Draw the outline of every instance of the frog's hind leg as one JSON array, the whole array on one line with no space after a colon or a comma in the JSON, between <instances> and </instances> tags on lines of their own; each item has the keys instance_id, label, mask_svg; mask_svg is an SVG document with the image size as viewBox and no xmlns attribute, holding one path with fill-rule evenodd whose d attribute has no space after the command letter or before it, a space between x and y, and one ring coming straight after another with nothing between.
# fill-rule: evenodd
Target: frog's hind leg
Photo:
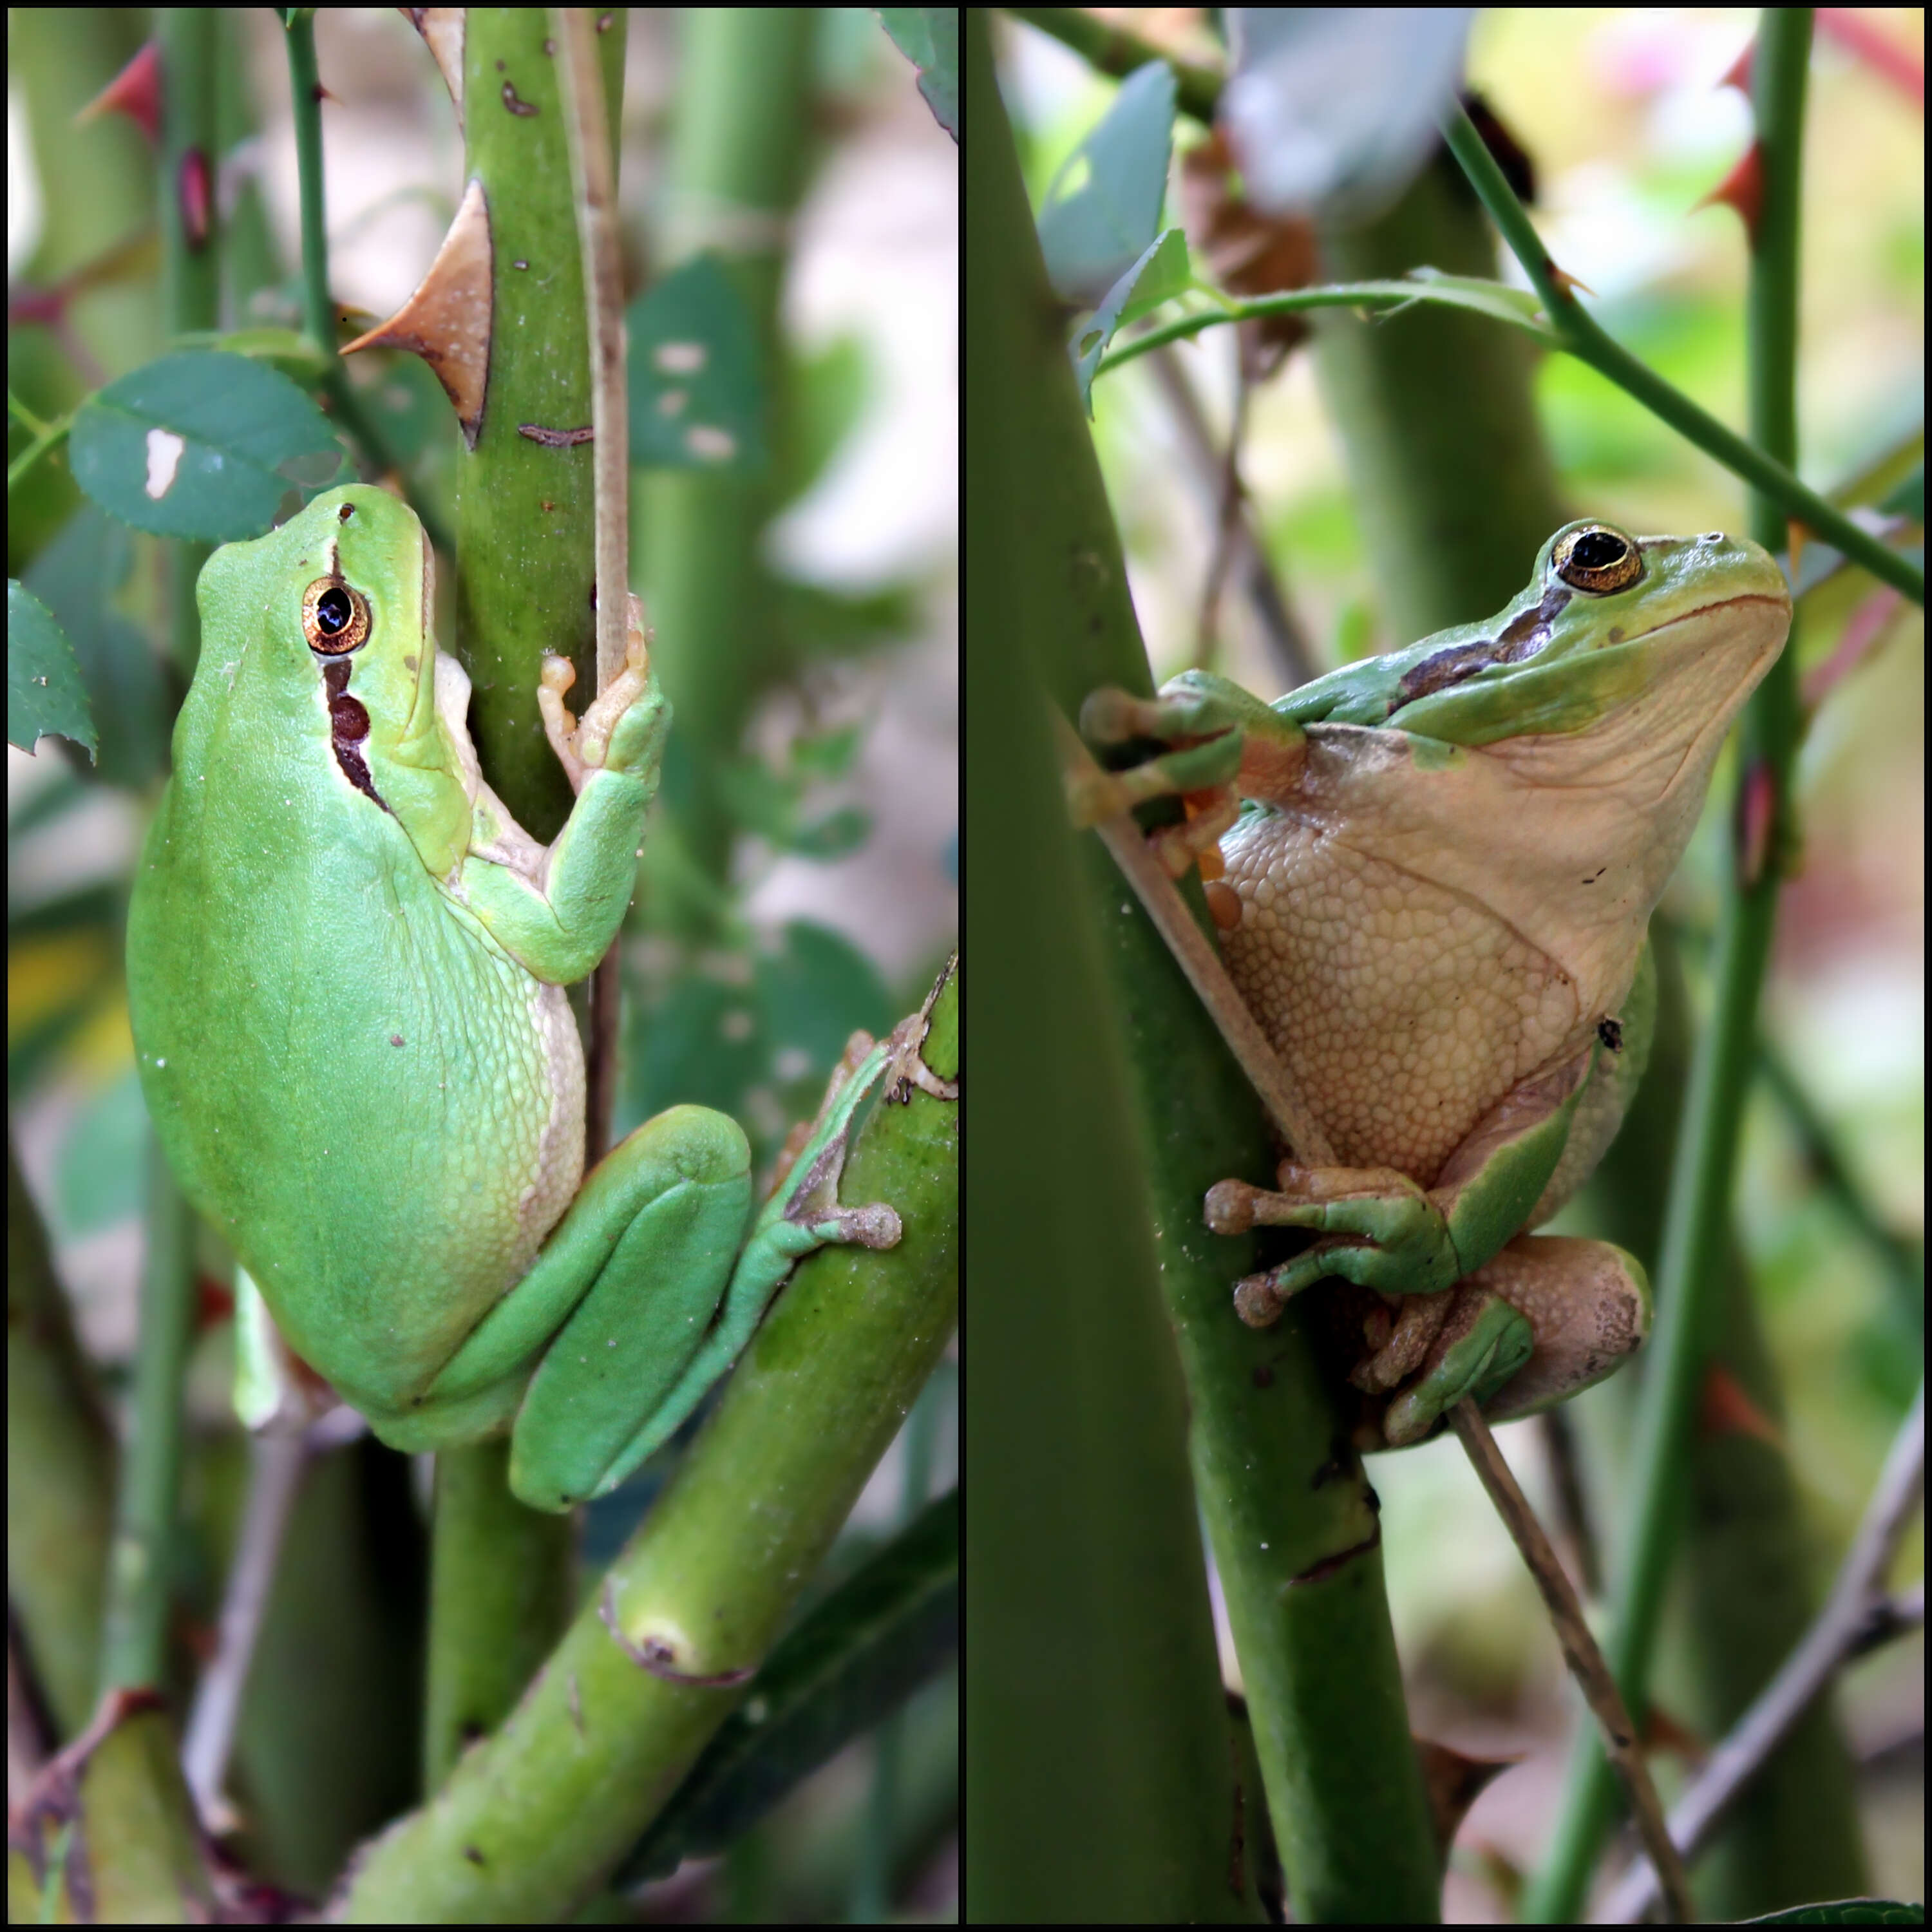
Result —
<instances>
[{"instance_id":1,"label":"frog's hind leg","mask_svg":"<svg viewBox=\"0 0 1932 1932\"><path fill-rule=\"evenodd\" d=\"M1394 1298L1399 1304L1392 1322L1385 1311L1371 1327L1368 1339L1370 1350L1349 1373L1349 1382L1367 1393L1378 1393L1393 1389L1421 1364L1441 1333L1450 1309L1452 1293Z\"/></svg>"},{"instance_id":2,"label":"frog's hind leg","mask_svg":"<svg viewBox=\"0 0 1932 1932\"><path fill-rule=\"evenodd\" d=\"M1422 1374L1390 1403L1384 1418L1382 1432L1391 1448L1420 1441L1433 1429L1438 1420L1467 1395L1483 1407L1528 1362L1534 1346L1533 1332L1524 1316L1498 1295L1470 1281L1440 1298L1444 1310Z\"/></svg>"},{"instance_id":3,"label":"frog's hind leg","mask_svg":"<svg viewBox=\"0 0 1932 1932\"><path fill-rule=\"evenodd\" d=\"M682 1357L674 1379L634 1412L644 1419L614 1455L590 1493L603 1493L670 1438L743 1350L777 1291L798 1259L824 1245L852 1244L875 1248L892 1247L901 1237L899 1216L883 1202L848 1208L839 1203L836 1193L856 1117L891 1064L893 1049L889 1044L873 1047L849 1073L844 1063L837 1070L809 1138L759 1214L744 1240L714 1318ZM738 1132L727 1116L708 1115Z\"/></svg>"},{"instance_id":4,"label":"frog's hind leg","mask_svg":"<svg viewBox=\"0 0 1932 1932\"><path fill-rule=\"evenodd\" d=\"M510 1480L517 1495L534 1508L563 1510L614 1486L647 1449L630 1453L640 1420L660 1414L705 1345L742 1237L752 1198L749 1145L736 1121L709 1108L687 1106L670 1108L638 1127L598 1164L528 1274L481 1325L458 1360L466 1376L510 1370L518 1358L536 1360L514 1428Z\"/></svg>"}]
</instances>

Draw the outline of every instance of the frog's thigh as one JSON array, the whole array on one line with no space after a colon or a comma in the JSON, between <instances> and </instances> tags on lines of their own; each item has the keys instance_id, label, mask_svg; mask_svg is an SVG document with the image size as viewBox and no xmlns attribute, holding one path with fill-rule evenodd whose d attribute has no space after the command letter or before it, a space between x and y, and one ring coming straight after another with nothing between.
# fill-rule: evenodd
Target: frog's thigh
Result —
<instances>
[{"instance_id":1,"label":"frog's thigh","mask_svg":"<svg viewBox=\"0 0 1932 1932\"><path fill-rule=\"evenodd\" d=\"M1522 1313L1534 1331L1536 1346L1532 1359L1486 1410L1496 1420L1528 1413L1592 1385L1609 1374L1646 1339L1652 1321L1652 1300L1646 1274L1634 1257L1608 1243L1571 1237L1522 1235L1506 1246L1475 1278Z\"/></svg>"},{"instance_id":2,"label":"frog's thigh","mask_svg":"<svg viewBox=\"0 0 1932 1932\"><path fill-rule=\"evenodd\" d=\"M551 1508L566 1508L616 1480L638 1458L630 1452L642 1422L655 1414L680 1382L711 1326L742 1237L751 1204L749 1150L742 1131L728 1115L695 1106L677 1106L646 1122L598 1165L512 1300L528 1297L535 1340L555 1331L527 1389L514 1428L512 1484L524 1500Z\"/></svg>"}]
</instances>

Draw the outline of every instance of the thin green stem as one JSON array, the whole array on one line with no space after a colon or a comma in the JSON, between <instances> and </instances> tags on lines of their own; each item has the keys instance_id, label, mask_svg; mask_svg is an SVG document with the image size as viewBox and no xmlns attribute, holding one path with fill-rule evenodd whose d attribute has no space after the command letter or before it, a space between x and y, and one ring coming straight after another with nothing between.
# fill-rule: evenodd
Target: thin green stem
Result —
<instances>
[{"instance_id":1,"label":"thin green stem","mask_svg":"<svg viewBox=\"0 0 1932 1932\"><path fill-rule=\"evenodd\" d=\"M1924 575L1808 488L1773 450L1742 437L1685 397L1608 335L1582 307L1466 114L1459 108L1445 118L1443 132L1450 148L1535 289L1562 347L1586 362L1841 553L1922 606ZM1760 218L1758 273L1766 270L1766 240L1774 226L1768 202ZM1766 537L1768 548L1782 548L1781 527Z\"/></svg>"},{"instance_id":2,"label":"thin green stem","mask_svg":"<svg viewBox=\"0 0 1932 1932\"><path fill-rule=\"evenodd\" d=\"M1722 1280L1739 1123L1753 1065L1757 1006L1767 962L1779 880L1778 868L1739 850L1724 893L1712 962L1714 1006L1694 1054L1655 1281L1658 1317L1640 1393L1632 1451L1622 1568L1606 1653L1630 1708L1643 1712L1664 1595L1676 1551L1698 1388L1707 1358L1712 1312ZM1785 243L1758 249L1753 275L1780 283L1777 291L1753 292L1753 395L1792 386L1794 332L1762 319L1796 304L1798 206L1797 131L1802 128L1810 18L1802 10L1774 10L1763 16L1755 70L1759 126L1784 130L1775 147L1787 165L1765 171L1760 231L1786 230ZM1606 1766L1593 1739L1580 1740L1550 1861L1525 1902L1526 1919L1562 1922L1578 1917L1612 1804ZM1735 826L1742 832L1744 802L1755 795L1782 816L1796 747L1796 639L1789 644L1747 710ZM1754 424L1780 438L1775 454L1793 454L1789 409L1754 404ZM1775 836L1758 849L1776 850Z\"/></svg>"},{"instance_id":3,"label":"thin green stem","mask_svg":"<svg viewBox=\"0 0 1932 1932\"><path fill-rule=\"evenodd\" d=\"M1448 143L1534 284L1545 312L1540 318L1522 307L1522 297L1504 285L1456 281L1370 282L1328 285L1246 298L1160 323L1112 350L1099 366L1101 375L1172 342L1190 339L1214 328L1267 316L1334 308L1393 311L1418 302L1474 308L1586 364L1774 503L1783 512L1879 579L1923 605L1924 572L1805 484L1791 468L1711 415L1609 335L1572 292L1473 127L1460 110L1444 127ZM1781 525L1766 538L1768 548L1783 549L1787 539Z\"/></svg>"}]
</instances>

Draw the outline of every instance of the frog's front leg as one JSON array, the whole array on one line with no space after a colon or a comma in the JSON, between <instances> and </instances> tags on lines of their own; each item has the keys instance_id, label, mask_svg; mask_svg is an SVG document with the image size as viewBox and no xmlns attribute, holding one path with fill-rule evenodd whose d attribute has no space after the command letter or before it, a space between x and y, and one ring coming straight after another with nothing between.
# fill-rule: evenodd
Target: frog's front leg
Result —
<instances>
[{"instance_id":1,"label":"frog's front leg","mask_svg":"<svg viewBox=\"0 0 1932 1932\"><path fill-rule=\"evenodd\" d=\"M1080 729L1089 742L1106 746L1149 740L1171 748L1125 769L1080 775L1070 782L1070 802L1076 823L1088 825L1154 798L1178 796L1186 800L1190 815L1186 824L1156 828L1148 840L1172 876L1184 874L1235 820L1241 796L1262 796L1287 784L1305 755L1306 736L1300 728L1235 683L1212 674L1190 670L1169 681L1151 701L1109 686L1094 692L1081 709Z\"/></svg>"},{"instance_id":2,"label":"frog's front leg","mask_svg":"<svg viewBox=\"0 0 1932 1932\"><path fill-rule=\"evenodd\" d=\"M842 1208L836 1192L854 1117L885 1072L888 1050L876 1048L829 1099L806 1148L746 1234L751 1199L750 1152L742 1131L728 1115L697 1106L674 1107L640 1126L594 1169L530 1271L477 1328L432 1386L426 1406L452 1416L502 1399L534 1361L512 1428L510 1484L526 1504L557 1511L609 1490L671 1436L742 1351L778 1288L800 1257L829 1242L893 1246L901 1230L890 1207Z\"/></svg>"}]
</instances>

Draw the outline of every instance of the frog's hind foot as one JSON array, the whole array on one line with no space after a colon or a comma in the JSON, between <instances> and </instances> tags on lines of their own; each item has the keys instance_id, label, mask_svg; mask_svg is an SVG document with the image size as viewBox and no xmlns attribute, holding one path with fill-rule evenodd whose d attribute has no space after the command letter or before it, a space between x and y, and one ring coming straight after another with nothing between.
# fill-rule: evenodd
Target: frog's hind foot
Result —
<instances>
[{"instance_id":1,"label":"frog's hind foot","mask_svg":"<svg viewBox=\"0 0 1932 1932\"><path fill-rule=\"evenodd\" d=\"M1418 1378L1389 1404L1383 1420L1383 1434L1390 1448L1400 1448L1424 1439L1449 1411L1466 1395L1484 1408L1528 1361L1535 1346L1532 1328L1524 1316L1501 1298L1471 1280L1440 1298L1444 1310Z\"/></svg>"},{"instance_id":2,"label":"frog's hind foot","mask_svg":"<svg viewBox=\"0 0 1932 1932\"><path fill-rule=\"evenodd\" d=\"M1385 1305L1378 1305L1365 1326L1365 1340L1370 1351L1348 1374L1351 1384L1368 1394L1390 1391L1423 1364L1445 1325L1454 1298L1454 1291L1448 1293L1402 1297L1392 1319Z\"/></svg>"},{"instance_id":3,"label":"frog's hind foot","mask_svg":"<svg viewBox=\"0 0 1932 1932\"><path fill-rule=\"evenodd\" d=\"M854 1033L832 1072L817 1117L794 1132L782 1156L772 1196L760 1215L758 1231L794 1256L826 1243L852 1244L874 1249L890 1248L899 1240L902 1228L897 1212L883 1202L848 1208L838 1201L838 1190L856 1114L895 1064L895 1041L875 1044L867 1034Z\"/></svg>"}]
</instances>

